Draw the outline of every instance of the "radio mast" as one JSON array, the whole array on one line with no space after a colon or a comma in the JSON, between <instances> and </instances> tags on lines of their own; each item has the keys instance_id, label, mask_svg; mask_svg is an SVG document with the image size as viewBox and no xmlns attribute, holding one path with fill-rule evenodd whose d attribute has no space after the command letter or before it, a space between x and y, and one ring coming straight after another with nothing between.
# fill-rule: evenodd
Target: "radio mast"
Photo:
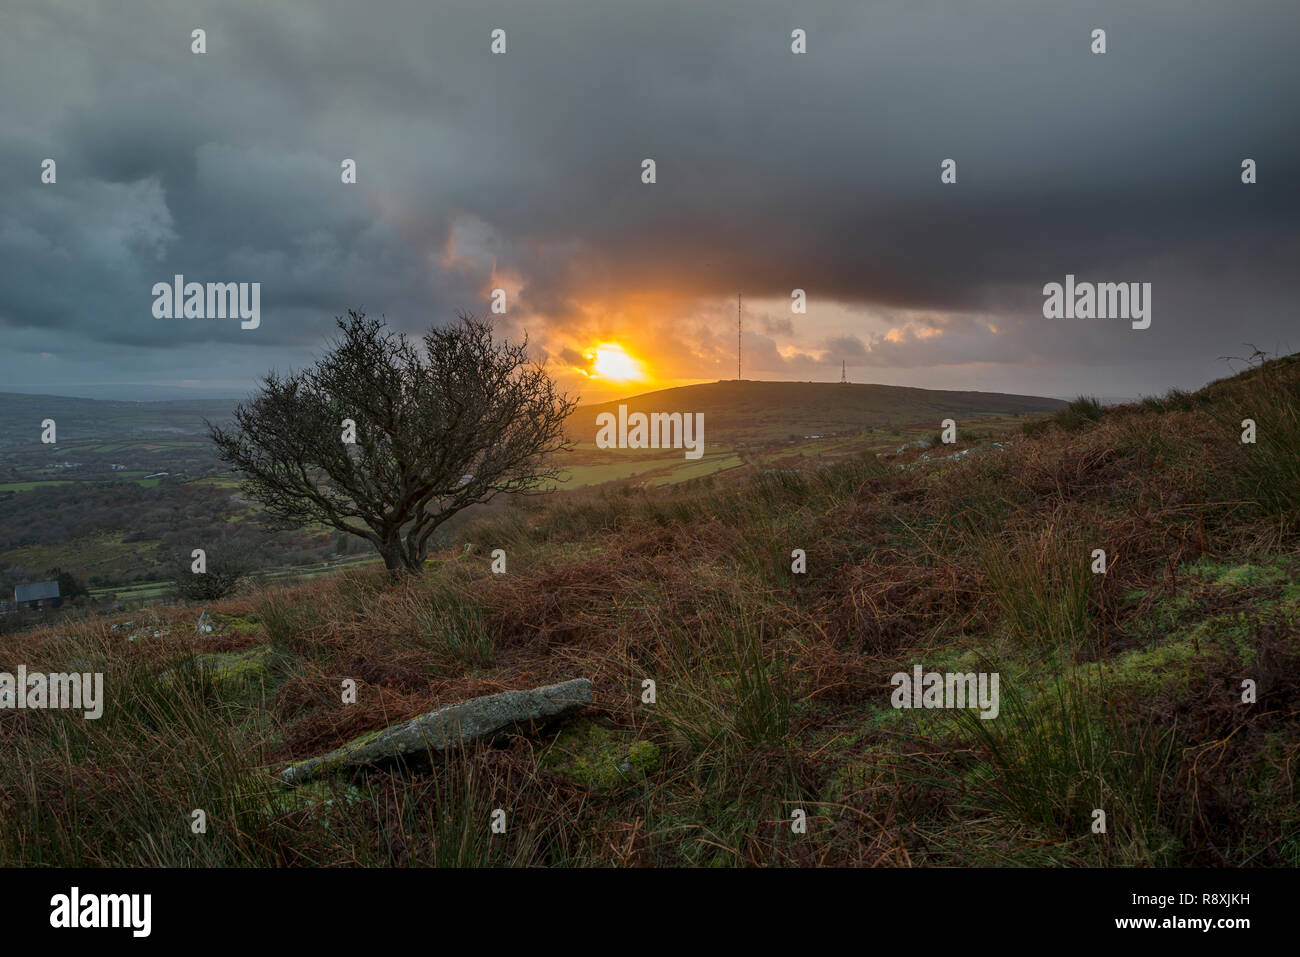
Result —
<instances>
[{"instance_id":1,"label":"radio mast","mask_svg":"<svg viewBox=\"0 0 1300 957\"><path fill-rule=\"evenodd\" d=\"M737 380L741 381L741 354L742 356L741 345L742 322L741 315L741 294L738 293L738 308L737 319L738 339L737 362Z\"/></svg>"}]
</instances>

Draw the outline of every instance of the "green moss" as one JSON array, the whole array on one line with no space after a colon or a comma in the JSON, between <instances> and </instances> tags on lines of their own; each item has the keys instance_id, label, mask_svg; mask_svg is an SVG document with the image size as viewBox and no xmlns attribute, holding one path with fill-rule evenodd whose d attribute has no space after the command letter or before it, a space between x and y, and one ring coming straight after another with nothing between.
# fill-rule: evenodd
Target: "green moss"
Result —
<instances>
[{"instance_id":1,"label":"green moss","mask_svg":"<svg viewBox=\"0 0 1300 957\"><path fill-rule=\"evenodd\" d=\"M1202 560L1186 567L1188 573L1221 588L1228 589L1258 588L1275 584L1291 577L1289 569L1280 564L1224 563L1217 563L1207 560Z\"/></svg>"},{"instance_id":2,"label":"green moss","mask_svg":"<svg viewBox=\"0 0 1300 957\"><path fill-rule=\"evenodd\" d=\"M366 732L347 742L339 748L326 753L330 756L320 755L294 762L287 766L281 773L285 773L314 761L321 761L311 781L321 782L345 767L345 759L349 753L366 745L381 736L390 727L383 727ZM308 786L304 783L294 785L298 787Z\"/></svg>"},{"instance_id":3,"label":"green moss","mask_svg":"<svg viewBox=\"0 0 1300 957\"><path fill-rule=\"evenodd\" d=\"M924 673L998 673L1000 686L1020 680L1027 666L1012 660L1009 644L992 640L989 657L968 645L963 637L961 644L927 650L919 659ZM953 710L945 708L895 708L892 703L895 690L891 672L889 687L878 696L863 702L864 708L862 725L863 729L884 729L927 737L935 737L954 733ZM898 668L911 679L913 675L913 667ZM1042 668L1036 665L1029 669L1031 674L1038 675ZM960 737L962 728L958 725L956 731Z\"/></svg>"},{"instance_id":4,"label":"green moss","mask_svg":"<svg viewBox=\"0 0 1300 957\"><path fill-rule=\"evenodd\" d=\"M574 723L565 729L542 758L542 767L581 786L595 790L612 788L638 781L659 767L661 760L660 748L653 742L635 739L631 733L590 721Z\"/></svg>"},{"instance_id":5,"label":"green moss","mask_svg":"<svg viewBox=\"0 0 1300 957\"><path fill-rule=\"evenodd\" d=\"M349 752L358 749L375 740L386 731L389 727L384 727L367 732L353 739L342 746L341 750Z\"/></svg>"},{"instance_id":6,"label":"green moss","mask_svg":"<svg viewBox=\"0 0 1300 957\"><path fill-rule=\"evenodd\" d=\"M291 789L272 793L269 799L271 810L277 814L286 814L301 810L325 810L336 805L343 808L354 806L364 800L365 795L361 788L354 784L334 779L321 779L306 782Z\"/></svg>"},{"instance_id":7,"label":"green moss","mask_svg":"<svg viewBox=\"0 0 1300 957\"><path fill-rule=\"evenodd\" d=\"M1255 633L1263 622L1292 617L1300 612L1300 583L1293 582L1290 563L1280 559L1274 564L1231 562L1217 563L1204 559L1182 568L1184 578L1192 581L1180 586L1180 592L1155 604L1148 614L1130 624L1129 632L1147 645L1120 656L1107 666L1114 680L1141 690L1176 677L1190 676L1192 662L1221 649L1227 651L1248 667L1255 660ZM1215 612L1216 605L1227 609Z\"/></svg>"},{"instance_id":8,"label":"green moss","mask_svg":"<svg viewBox=\"0 0 1300 957\"><path fill-rule=\"evenodd\" d=\"M243 634L255 633L262 631L261 626L256 620L246 617L237 617L213 616L226 625L233 631Z\"/></svg>"},{"instance_id":9,"label":"green moss","mask_svg":"<svg viewBox=\"0 0 1300 957\"><path fill-rule=\"evenodd\" d=\"M1102 671L1106 683L1115 688L1141 694L1149 694L1170 683L1178 682L1189 683L1194 676L1198 662L1209 660L1218 649L1225 649L1236 655L1246 666L1253 662L1255 651L1252 641L1253 629L1259 618L1236 612L1229 612L1178 625L1171 623L1148 634L1164 634L1163 639L1140 648L1132 649L1104 663ZM1084 667L1096 669L1096 664Z\"/></svg>"},{"instance_id":10,"label":"green moss","mask_svg":"<svg viewBox=\"0 0 1300 957\"><path fill-rule=\"evenodd\" d=\"M221 683L264 678L268 673L266 659L271 650L269 645L262 645L246 651L220 654L201 655L196 658L196 665L209 673L214 682Z\"/></svg>"},{"instance_id":11,"label":"green moss","mask_svg":"<svg viewBox=\"0 0 1300 957\"><path fill-rule=\"evenodd\" d=\"M643 740L633 741L629 748L625 763L628 769L643 775L649 773L658 768L661 757L659 747L652 742Z\"/></svg>"},{"instance_id":12,"label":"green moss","mask_svg":"<svg viewBox=\"0 0 1300 957\"><path fill-rule=\"evenodd\" d=\"M218 688L233 687L262 682L269 674L267 660L271 653L270 645L261 645L242 652L200 654L193 659L194 667L202 672ZM157 676L160 683L169 685L176 680L178 670L173 667Z\"/></svg>"},{"instance_id":13,"label":"green moss","mask_svg":"<svg viewBox=\"0 0 1300 957\"><path fill-rule=\"evenodd\" d=\"M1165 684L1172 681L1186 681L1191 678L1194 664L1207 656L1210 647L1196 634L1188 633L1154 646L1130 650L1106 663L1102 669L1105 680L1110 686L1137 693L1153 693ZM1095 670L1095 665L1084 666Z\"/></svg>"}]
</instances>

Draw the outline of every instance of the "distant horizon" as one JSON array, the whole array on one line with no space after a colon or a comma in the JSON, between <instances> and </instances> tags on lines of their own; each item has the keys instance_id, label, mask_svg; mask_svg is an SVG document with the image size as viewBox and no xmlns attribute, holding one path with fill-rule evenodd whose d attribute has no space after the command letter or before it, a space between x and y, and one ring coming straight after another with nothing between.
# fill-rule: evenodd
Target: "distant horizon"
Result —
<instances>
[{"instance_id":1,"label":"distant horizon","mask_svg":"<svg viewBox=\"0 0 1300 957\"><path fill-rule=\"evenodd\" d=\"M1162 394L1168 389L1137 395L1108 395L1093 393L1057 394L1013 389L941 387L900 382L847 382L799 379L740 379L731 378L689 381L670 384L647 384L646 388L599 398L581 397L578 408L631 399L644 395L692 386L741 381L770 383L883 386L945 392L971 392L1014 395L1070 401L1086 394L1105 404L1120 404L1139 401L1145 396ZM244 401L257 390L252 384L245 391L205 387L165 386L133 383L76 387L81 390L92 388L101 394L86 394L82 391L29 391L24 388L6 387L0 392L35 397L41 396L99 401L142 403L192 401Z\"/></svg>"}]
</instances>

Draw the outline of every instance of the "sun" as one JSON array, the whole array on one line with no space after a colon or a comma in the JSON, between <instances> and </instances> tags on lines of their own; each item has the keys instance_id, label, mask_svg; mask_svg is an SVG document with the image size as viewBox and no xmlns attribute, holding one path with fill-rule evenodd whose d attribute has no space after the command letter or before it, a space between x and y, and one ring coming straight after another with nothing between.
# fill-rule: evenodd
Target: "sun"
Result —
<instances>
[{"instance_id":1,"label":"sun","mask_svg":"<svg viewBox=\"0 0 1300 957\"><path fill-rule=\"evenodd\" d=\"M621 346L615 343L601 343L588 353L592 361L592 374L605 379L620 381L640 380L645 377L639 362L628 354Z\"/></svg>"}]
</instances>

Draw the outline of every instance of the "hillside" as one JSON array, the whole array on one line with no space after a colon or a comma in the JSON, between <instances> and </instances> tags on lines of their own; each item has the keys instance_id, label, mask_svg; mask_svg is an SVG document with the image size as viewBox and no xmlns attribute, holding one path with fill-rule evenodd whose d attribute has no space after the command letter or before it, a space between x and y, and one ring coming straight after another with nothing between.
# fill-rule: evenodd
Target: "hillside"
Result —
<instances>
[{"instance_id":1,"label":"hillside","mask_svg":"<svg viewBox=\"0 0 1300 957\"><path fill-rule=\"evenodd\" d=\"M719 473L700 481L532 498L460 532L418 579L393 582L375 570L350 571L292 587L258 587L220 602L77 620L7 636L9 657L51 671L69 665L106 672L114 688L103 721L58 712L2 716L0 865L371 866L1300 866L1300 810L1296 796L1300 715L1300 364L1287 359L1208 386L1113 409L1079 401L1004 442L821 462L776 471ZM528 728L501 743L285 788L280 770L449 703L581 677L592 680L594 703L561 727ZM1000 696L987 709L906 707L895 686L916 671L1000 678ZM190 840L187 813L199 805L219 824L205 840ZM507 810L508 833L488 832L493 809ZM344 679L356 682L356 703L339 700ZM508 571L493 573L493 548L508 555ZM1241 441L1244 418L1256 424L1255 443ZM806 570L792 568L792 550L806 552ZM195 633L205 609L215 630Z\"/></svg>"},{"instance_id":2,"label":"hillside","mask_svg":"<svg viewBox=\"0 0 1300 957\"><path fill-rule=\"evenodd\" d=\"M166 400L139 402L0 392L0 446L23 445L40 442L42 419L53 418L57 424L57 437L61 440L88 440L148 435L199 435L203 433L203 418L221 422L231 415L235 402L215 399Z\"/></svg>"},{"instance_id":3,"label":"hillside","mask_svg":"<svg viewBox=\"0 0 1300 957\"><path fill-rule=\"evenodd\" d=\"M579 406L570 422L571 433L580 441L594 440L596 414L627 405L630 411L688 411L705 414L710 438L724 444L792 438L922 422L937 423L941 418L983 415L1017 415L1054 411L1065 406L1061 400L996 393L947 391L881 385L743 380L714 382L659 390L609 402ZM186 399L137 402L0 392L0 446L39 444L42 419L53 418L57 423L59 441L119 439L133 437L201 437L206 433L202 420L226 421L236 402L219 399Z\"/></svg>"},{"instance_id":4,"label":"hillside","mask_svg":"<svg viewBox=\"0 0 1300 957\"><path fill-rule=\"evenodd\" d=\"M579 407L570 421L570 432L581 441L594 442L596 416L604 412L617 413L619 405L626 405L629 412L688 412L705 414L706 441L727 445L803 438L810 435L855 432L874 427L891 427L924 423L935 430L943 418L961 419L976 416L1007 416L1056 411L1067 404L1055 399L995 393L932 390L885 385L741 380L725 380L649 392L619 400Z\"/></svg>"},{"instance_id":5,"label":"hillside","mask_svg":"<svg viewBox=\"0 0 1300 957\"><path fill-rule=\"evenodd\" d=\"M0 472L0 594L11 594L15 584L40 579L53 567L69 568L98 594L154 598L163 590L168 556L190 541L250 526L255 506L239 497L237 480L216 456L202 421L227 419L234 404L217 400L117 401L0 393ZM607 406L581 407L569 421L577 433L592 432L575 450L557 459L565 479L553 488L567 490L610 483L670 484L728 471L802 467L803 462L835 460L869 451L890 451L905 442L931 438L943 417L956 416L964 429L977 422L976 436L1019 427L1022 412L1051 410L1064 404L1051 400L978 393L949 393L879 386L803 383L725 382L660 391L625 400L634 409L688 409L706 414L705 455L690 461L680 451L599 449L593 445L595 413ZM324 563L344 557L363 544L319 529L275 534L244 534L244 548L258 552L263 566L298 566L311 573ZM40 424L46 417L57 421L57 444L40 444Z\"/></svg>"},{"instance_id":6,"label":"hillside","mask_svg":"<svg viewBox=\"0 0 1300 957\"><path fill-rule=\"evenodd\" d=\"M578 444L561 462L567 480L555 487L569 489L614 482L665 486L721 473L804 468L811 464L845 460L866 452L888 452L907 442L932 441L945 417L956 420L962 440L986 441L1018 429L1026 416L1059 410L1066 404L1055 399L994 393L941 391L881 385L741 380L700 384L655 391L619 400L578 407L568 422L569 434ZM619 405L627 406L628 413L685 412L704 415L704 456L689 460L679 450L598 448L595 444L598 416L607 412L617 417Z\"/></svg>"}]
</instances>

